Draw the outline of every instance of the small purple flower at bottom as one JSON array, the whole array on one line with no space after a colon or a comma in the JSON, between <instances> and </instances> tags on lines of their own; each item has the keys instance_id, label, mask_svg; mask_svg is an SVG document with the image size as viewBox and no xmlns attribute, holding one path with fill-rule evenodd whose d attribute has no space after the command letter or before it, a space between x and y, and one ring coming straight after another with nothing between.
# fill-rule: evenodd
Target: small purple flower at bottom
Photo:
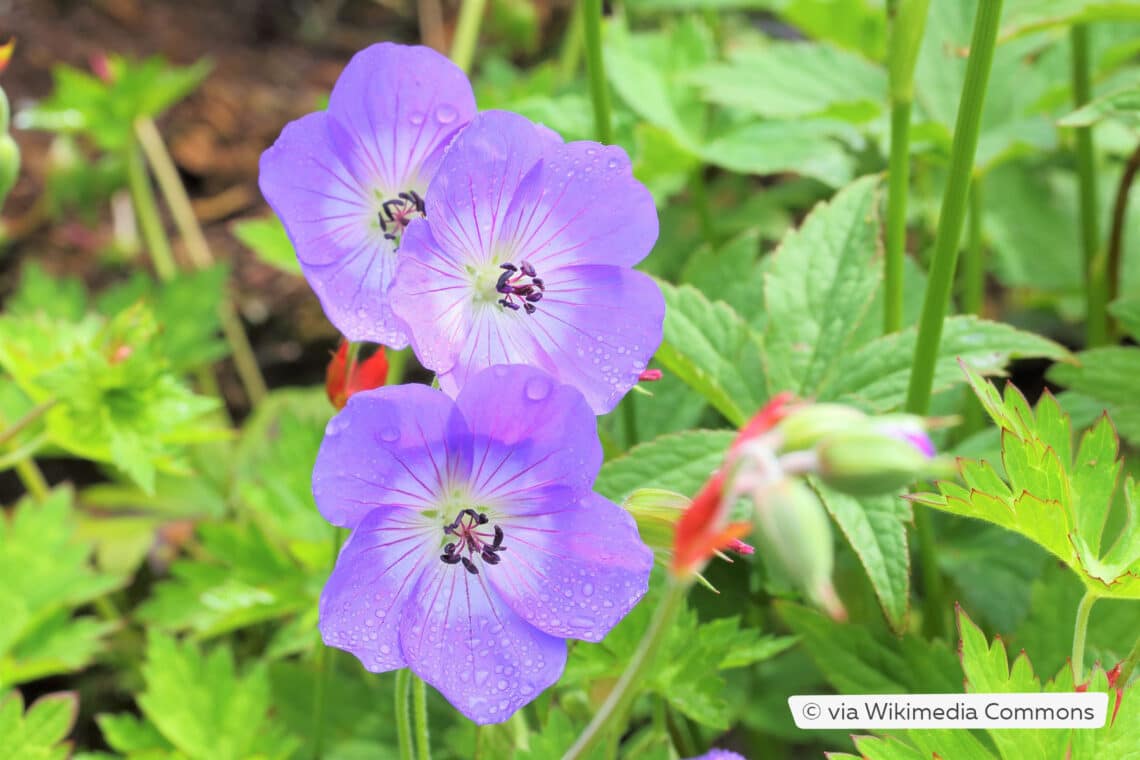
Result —
<instances>
[{"instance_id":1,"label":"small purple flower at bottom","mask_svg":"<svg viewBox=\"0 0 1140 760\"><path fill-rule=\"evenodd\" d=\"M688 759L691 760L747 760L743 756L733 751L713 748L708 752L700 756Z\"/></svg>"},{"instance_id":2,"label":"small purple flower at bottom","mask_svg":"<svg viewBox=\"0 0 1140 760\"><path fill-rule=\"evenodd\" d=\"M314 112L286 125L276 142L260 158L259 185L264 196L284 224L306 278L319 299L329 320L350 340L376 342L400 349L408 344L403 327L390 310L388 291L396 263L396 248L407 224L425 212L423 195L451 138L475 115L475 99L465 74L444 56L427 47L379 43L362 50L350 60L332 90L327 111Z\"/></svg>"},{"instance_id":3,"label":"small purple flower at bottom","mask_svg":"<svg viewBox=\"0 0 1140 760\"><path fill-rule=\"evenodd\" d=\"M665 298L652 278L631 268L648 255L658 236L658 220L652 196L633 176L628 156L621 148L590 142L562 143L558 135L514 113L489 111L478 114L448 148L426 194L426 219L412 221L404 237L391 292L392 310L406 323L410 341L421 363L439 374L440 387L454 397L470 375L496 363L533 365L580 390L596 413L608 413L637 381L662 339Z\"/></svg>"},{"instance_id":4,"label":"small purple flower at bottom","mask_svg":"<svg viewBox=\"0 0 1140 760\"><path fill-rule=\"evenodd\" d=\"M654 555L639 537L633 518L624 510L591 490L602 459L594 414L580 393L532 367L497 365L471 377L455 400L419 384L385 387L352 395L343 411L331 420L314 469L314 494L321 513L333 523L353 528L320 599L320 628L325 643L353 653L370 672L409 667L476 724L501 722L558 680L566 662L566 638L599 641L644 596Z\"/></svg>"}]
</instances>

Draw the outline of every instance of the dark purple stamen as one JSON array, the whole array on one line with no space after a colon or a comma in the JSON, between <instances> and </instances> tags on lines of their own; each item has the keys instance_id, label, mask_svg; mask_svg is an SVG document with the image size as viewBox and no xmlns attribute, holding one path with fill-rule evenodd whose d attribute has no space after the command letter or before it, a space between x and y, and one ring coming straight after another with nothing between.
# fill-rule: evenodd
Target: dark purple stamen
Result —
<instances>
[{"instance_id":1,"label":"dark purple stamen","mask_svg":"<svg viewBox=\"0 0 1140 760\"><path fill-rule=\"evenodd\" d=\"M501 561L499 554L507 548L503 546L504 534L502 527L495 525L491 534L477 529L491 522L486 514L471 508L467 508L460 511L453 522L444 525L444 535L455 536L457 540L446 544L439 559L446 564L462 564L465 569L472 574L478 574L478 568L472 559L478 555L486 564L495 565Z\"/></svg>"},{"instance_id":2,"label":"dark purple stamen","mask_svg":"<svg viewBox=\"0 0 1140 760\"><path fill-rule=\"evenodd\" d=\"M504 296L498 302L500 306L515 311L521 308L528 314L534 314L537 310L534 305L542 299L545 289L545 282L538 277L535 267L529 262L524 260L517 266L509 262L500 264L500 268L504 270L500 275L496 284L496 291Z\"/></svg>"},{"instance_id":3,"label":"dark purple stamen","mask_svg":"<svg viewBox=\"0 0 1140 760\"><path fill-rule=\"evenodd\" d=\"M399 192L397 197L383 202L377 214L379 223L386 239L398 242L400 235L408 225L415 214L426 217L426 208L423 198L414 191Z\"/></svg>"}]
</instances>

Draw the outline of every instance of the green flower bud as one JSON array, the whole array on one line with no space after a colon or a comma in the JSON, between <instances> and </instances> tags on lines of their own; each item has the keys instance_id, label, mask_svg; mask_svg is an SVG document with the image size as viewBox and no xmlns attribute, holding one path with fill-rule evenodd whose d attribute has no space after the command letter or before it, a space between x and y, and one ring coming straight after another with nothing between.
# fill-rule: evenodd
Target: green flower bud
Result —
<instances>
[{"instance_id":1,"label":"green flower bud","mask_svg":"<svg viewBox=\"0 0 1140 760\"><path fill-rule=\"evenodd\" d=\"M770 568L801 589L810 602L826 610L834 619L844 619L846 614L832 584L834 561L834 543L830 520L818 497L802 480L789 478L769 485L755 496L755 527L753 535L759 550Z\"/></svg>"},{"instance_id":2,"label":"green flower bud","mask_svg":"<svg viewBox=\"0 0 1140 760\"><path fill-rule=\"evenodd\" d=\"M791 413L778 425L782 438L781 451L796 451L814 448L820 441L835 433L856 428L865 424L869 418L862 411L847 405L832 403L823 403L802 406Z\"/></svg>"},{"instance_id":3,"label":"green flower bud","mask_svg":"<svg viewBox=\"0 0 1140 760\"><path fill-rule=\"evenodd\" d=\"M7 98L3 88L0 88L0 133L7 134L9 127L10 110Z\"/></svg>"},{"instance_id":4,"label":"green flower bud","mask_svg":"<svg viewBox=\"0 0 1140 760\"><path fill-rule=\"evenodd\" d=\"M20 154L18 146L8 134L0 134L0 203L1 205L15 183L19 172L20 162Z\"/></svg>"},{"instance_id":5,"label":"green flower bud","mask_svg":"<svg viewBox=\"0 0 1140 760\"><path fill-rule=\"evenodd\" d=\"M675 525L692 501L681 494L662 489L652 488L635 489L626 499L623 505L635 519L642 541L657 554L672 552Z\"/></svg>"},{"instance_id":6,"label":"green flower bud","mask_svg":"<svg viewBox=\"0 0 1140 760\"><path fill-rule=\"evenodd\" d=\"M952 472L944 459L932 459L910 440L890 433L885 434L867 431L838 434L823 442L817 450L819 476L829 487L857 496L868 496L892 493L920 479L931 477L939 477Z\"/></svg>"}]
</instances>

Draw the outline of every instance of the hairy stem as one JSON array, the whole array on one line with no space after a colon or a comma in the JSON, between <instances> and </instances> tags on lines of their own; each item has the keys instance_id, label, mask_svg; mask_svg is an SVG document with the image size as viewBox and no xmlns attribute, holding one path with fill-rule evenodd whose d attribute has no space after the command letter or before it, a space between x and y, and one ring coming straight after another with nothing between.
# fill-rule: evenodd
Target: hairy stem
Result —
<instances>
[{"instance_id":1,"label":"hairy stem","mask_svg":"<svg viewBox=\"0 0 1140 760\"><path fill-rule=\"evenodd\" d=\"M431 756L430 738L426 702L426 687L422 679L413 674L412 681L415 734L416 738L417 760L430 760Z\"/></svg>"},{"instance_id":2,"label":"hairy stem","mask_svg":"<svg viewBox=\"0 0 1140 760\"><path fill-rule=\"evenodd\" d=\"M595 132L599 141L607 144L612 142L612 128L610 94L605 72L601 38L602 28L603 5L602 0L584 0L584 23L588 76L595 120Z\"/></svg>"},{"instance_id":3,"label":"hairy stem","mask_svg":"<svg viewBox=\"0 0 1140 760\"><path fill-rule=\"evenodd\" d=\"M1104 344L1107 340L1107 286L1104 264L1100 257L1098 197L1094 148L1091 127L1077 127L1075 131L1075 149L1079 187L1079 206L1087 307L1086 330L1086 344L1091 347ZM1090 68L1088 46L1088 28L1078 23L1070 29L1071 57L1071 79L1074 107L1079 108L1088 103L1091 97Z\"/></svg>"},{"instance_id":4,"label":"hairy stem","mask_svg":"<svg viewBox=\"0 0 1140 760\"><path fill-rule=\"evenodd\" d=\"M1140 146L1139 144L1126 163L1118 185L1114 203L1107 257L1108 297L1109 303L1119 298L1122 275L1124 230L1131 187L1140 168Z\"/></svg>"},{"instance_id":5,"label":"hairy stem","mask_svg":"<svg viewBox=\"0 0 1140 760\"><path fill-rule=\"evenodd\" d=\"M413 760L412 733L411 717L409 707L409 694L412 675L410 669L404 668L396 671L395 684L395 716L400 760Z\"/></svg>"},{"instance_id":6,"label":"hairy stem","mask_svg":"<svg viewBox=\"0 0 1140 760\"><path fill-rule=\"evenodd\" d=\"M174 163L153 120L149 118L139 118L135 124L135 133L181 236L191 263L196 269L204 269L213 265L215 260ZM237 372L251 404L256 405L268 391L250 342L231 299L226 295L219 310L223 334L231 350Z\"/></svg>"},{"instance_id":7,"label":"hairy stem","mask_svg":"<svg viewBox=\"0 0 1140 760\"><path fill-rule=\"evenodd\" d=\"M1099 598L1090 591L1086 591L1080 602L1077 609L1073 640L1071 660L1075 684L1080 684L1084 677L1083 668L1085 648L1089 619L1093 605Z\"/></svg>"},{"instance_id":8,"label":"hairy stem","mask_svg":"<svg viewBox=\"0 0 1140 760\"><path fill-rule=\"evenodd\" d=\"M562 760L575 760L592 756L589 751L622 721L628 709L639 692L638 687L643 681L669 629L683 605L689 584L671 578L663 596L659 602L653 618L620 678L587 727L564 756Z\"/></svg>"},{"instance_id":9,"label":"hairy stem","mask_svg":"<svg viewBox=\"0 0 1140 760\"><path fill-rule=\"evenodd\" d=\"M929 0L903 0L888 4L888 13L891 19L889 65L891 123L886 231L886 244L884 333L901 330L903 298L903 267L906 251L906 225L910 162L909 137L913 92L913 72L928 13Z\"/></svg>"},{"instance_id":10,"label":"hairy stem","mask_svg":"<svg viewBox=\"0 0 1140 760\"><path fill-rule=\"evenodd\" d=\"M460 11L453 39L450 57L455 64L465 72L469 72L473 61L487 0L464 0L460 5Z\"/></svg>"}]
</instances>

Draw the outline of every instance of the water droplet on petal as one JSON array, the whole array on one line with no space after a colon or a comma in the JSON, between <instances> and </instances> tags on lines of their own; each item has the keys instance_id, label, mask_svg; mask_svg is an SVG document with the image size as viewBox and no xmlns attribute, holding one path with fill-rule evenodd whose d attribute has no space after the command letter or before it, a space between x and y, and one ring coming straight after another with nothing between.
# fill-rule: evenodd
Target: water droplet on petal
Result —
<instances>
[{"instance_id":1,"label":"water droplet on petal","mask_svg":"<svg viewBox=\"0 0 1140 760\"><path fill-rule=\"evenodd\" d=\"M435 112L435 119L439 124L444 125L454 122L458 116L458 111L452 105L444 104L438 107Z\"/></svg>"},{"instance_id":2,"label":"water droplet on petal","mask_svg":"<svg viewBox=\"0 0 1140 760\"><path fill-rule=\"evenodd\" d=\"M399 439L400 435L398 428L391 426L386 426L380 430L379 435L380 439L389 443L394 442Z\"/></svg>"},{"instance_id":3,"label":"water droplet on petal","mask_svg":"<svg viewBox=\"0 0 1140 760\"><path fill-rule=\"evenodd\" d=\"M536 401L540 401L544 399L549 395L551 388L551 384L548 379L540 377L534 377L527 380L524 387L524 393L529 400Z\"/></svg>"},{"instance_id":4,"label":"water droplet on petal","mask_svg":"<svg viewBox=\"0 0 1140 760\"><path fill-rule=\"evenodd\" d=\"M417 126L422 125L425 119L425 115L421 112L414 112L409 116L409 120L412 125Z\"/></svg>"}]
</instances>

